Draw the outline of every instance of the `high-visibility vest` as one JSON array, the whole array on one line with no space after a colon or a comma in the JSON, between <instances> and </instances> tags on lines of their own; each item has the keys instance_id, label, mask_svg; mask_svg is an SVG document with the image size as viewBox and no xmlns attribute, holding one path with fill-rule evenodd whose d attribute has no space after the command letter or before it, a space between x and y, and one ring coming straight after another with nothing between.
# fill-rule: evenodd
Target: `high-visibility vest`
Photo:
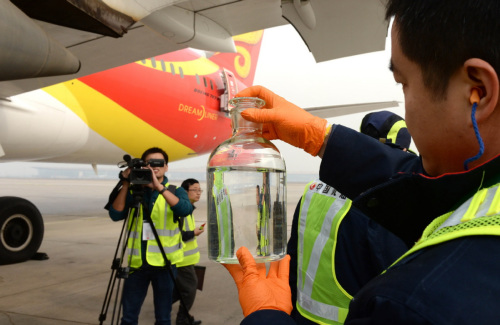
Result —
<instances>
[{"instance_id":1,"label":"high-visibility vest","mask_svg":"<svg viewBox=\"0 0 500 325\"><path fill-rule=\"evenodd\" d=\"M166 255L171 264L175 264L183 259L183 246L180 229L177 222L174 222L174 216L171 209L163 195L159 194L155 202L151 213L151 217ZM142 266L141 249L143 221L143 208L141 208L137 218L129 218L128 229L130 230L130 234L127 245L130 251L129 258L129 265L133 268L138 268ZM164 259L157 243L156 238L147 240L146 261L153 266L166 266ZM133 216L136 209L131 209L130 215ZM168 187L168 183L164 186Z\"/></svg>"},{"instance_id":2,"label":"high-visibility vest","mask_svg":"<svg viewBox=\"0 0 500 325\"><path fill-rule=\"evenodd\" d=\"M184 242L184 247L183 249L184 253L184 259L176 264L179 267L197 264L200 260L200 253L195 235L194 237L189 240ZM183 231L194 231L195 227L196 227L195 222L193 215L190 215L186 217L185 216L183 226Z\"/></svg>"},{"instance_id":3,"label":"high-visibility vest","mask_svg":"<svg viewBox=\"0 0 500 325\"><path fill-rule=\"evenodd\" d=\"M233 257L234 251L234 244L232 224L232 214L230 201L227 189L223 183L222 176L222 172L215 172L214 175L215 178L212 193L214 200L217 219L217 224L219 247L218 258L229 258Z\"/></svg>"},{"instance_id":4,"label":"high-visibility vest","mask_svg":"<svg viewBox=\"0 0 500 325\"><path fill-rule=\"evenodd\" d=\"M423 248L438 244L461 237L467 236L486 235L500 235L500 183L491 187L482 189L470 198L454 211L449 212L433 220L425 229L422 236L412 248L396 261L393 265L397 264L400 260Z\"/></svg>"},{"instance_id":5,"label":"high-visibility vest","mask_svg":"<svg viewBox=\"0 0 500 325\"><path fill-rule=\"evenodd\" d=\"M348 307L352 297L338 282L335 270L335 253L338 229L343 219L349 210L352 202L334 188L318 180L308 184L305 189L300 208L298 236L298 258L297 309L303 317L320 324L343 324L348 312Z\"/></svg>"}]
</instances>

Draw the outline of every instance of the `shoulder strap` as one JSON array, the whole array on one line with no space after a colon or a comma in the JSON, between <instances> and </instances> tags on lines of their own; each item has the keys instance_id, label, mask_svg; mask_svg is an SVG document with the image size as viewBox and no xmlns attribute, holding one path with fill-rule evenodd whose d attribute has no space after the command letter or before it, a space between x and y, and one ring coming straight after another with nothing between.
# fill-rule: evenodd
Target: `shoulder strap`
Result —
<instances>
[{"instance_id":1,"label":"shoulder strap","mask_svg":"<svg viewBox=\"0 0 500 325\"><path fill-rule=\"evenodd\" d=\"M184 218L182 218L174 214L174 221L179 223L179 228L182 232ZM167 188L168 191L175 195L176 193L177 186L170 184L169 185Z\"/></svg>"}]
</instances>

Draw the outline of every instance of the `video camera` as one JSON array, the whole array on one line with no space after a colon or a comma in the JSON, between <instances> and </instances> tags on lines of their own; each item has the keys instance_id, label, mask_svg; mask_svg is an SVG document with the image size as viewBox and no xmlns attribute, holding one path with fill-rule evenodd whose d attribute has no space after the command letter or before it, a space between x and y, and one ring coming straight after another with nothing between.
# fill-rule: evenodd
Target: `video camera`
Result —
<instances>
[{"instance_id":1,"label":"video camera","mask_svg":"<svg viewBox=\"0 0 500 325\"><path fill-rule=\"evenodd\" d=\"M132 168L129 176L129 180L131 184L136 185L146 185L152 183L153 179L152 178L153 176L151 170L143 167L151 166L149 167L163 167L166 162L162 159L150 159L148 163L147 163L141 159L137 158L133 158L129 155L124 155L124 159L127 167Z\"/></svg>"}]
</instances>

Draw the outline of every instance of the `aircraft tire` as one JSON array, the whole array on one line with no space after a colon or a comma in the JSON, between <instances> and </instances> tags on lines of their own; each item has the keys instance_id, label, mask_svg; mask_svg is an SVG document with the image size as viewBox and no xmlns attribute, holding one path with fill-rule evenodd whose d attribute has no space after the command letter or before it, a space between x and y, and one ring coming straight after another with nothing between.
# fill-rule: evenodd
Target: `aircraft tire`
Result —
<instances>
[{"instance_id":1,"label":"aircraft tire","mask_svg":"<svg viewBox=\"0 0 500 325\"><path fill-rule=\"evenodd\" d=\"M42 242L44 231L44 224L41 214L34 204L27 200L17 197L0 197L0 264L7 264L23 262L33 257L36 253Z\"/></svg>"}]
</instances>

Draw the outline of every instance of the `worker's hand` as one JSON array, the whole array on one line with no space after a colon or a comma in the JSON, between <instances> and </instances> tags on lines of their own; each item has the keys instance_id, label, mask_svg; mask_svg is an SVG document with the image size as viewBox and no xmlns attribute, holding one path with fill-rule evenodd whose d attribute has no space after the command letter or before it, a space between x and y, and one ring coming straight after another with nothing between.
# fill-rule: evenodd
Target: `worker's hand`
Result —
<instances>
[{"instance_id":1,"label":"worker's hand","mask_svg":"<svg viewBox=\"0 0 500 325\"><path fill-rule=\"evenodd\" d=\"M230 273L234 280L238 288L240 304L245 317L256 311L266 309L271 309L283 311L290 315L292 309L291 294L291 290L289 286L289 266L290 256L286 255L281 261L272 262L266 279L266 267L264 263L256 263L251 254L246 247L241 247L236 254L240 264L223 264Z\"/></svg>"},{"instance_id":2,"label":"worker's hand","mask_svg":"<svg viewBox=\"0 0 500 325\"><path fill-rule=\"evenodd\" d=\"M131 171L131 169L130 168L126 168L126 169L120 172L119 175L120 180L122 180L122 182L129 182L129 178Z\"/></svg>"},{"instance_id":3,"label":"worker's hand","mask_svg":"<svg viewBox=\"0 0 500 325\"><path fill-rule=\"evenodd\" d=\"M162 190L164 187L164 186L157 178L155 172L152 167L148 164L144 169L149 169L151 173L152 177L152 182L146 185L145 186L158 191Z\"/></svg>"},{"instance_id":4,"label":"worker's hand","mask_svg":"<svg viewBox=\"0 0 500 325\"><path fill-rule=\"evenodd\" d=\"M292 145L303 149L311 155L316 156L324 143L327 120L317 117L291 103L267 89L261 86L254 86L243 90L236 95L236 97L258 97L265 100L266 104L263 109L247 109L242 112L242 117L253 122L263 123L263 135L267 140L280 139Z\"/></svg>"}]
</instances>

